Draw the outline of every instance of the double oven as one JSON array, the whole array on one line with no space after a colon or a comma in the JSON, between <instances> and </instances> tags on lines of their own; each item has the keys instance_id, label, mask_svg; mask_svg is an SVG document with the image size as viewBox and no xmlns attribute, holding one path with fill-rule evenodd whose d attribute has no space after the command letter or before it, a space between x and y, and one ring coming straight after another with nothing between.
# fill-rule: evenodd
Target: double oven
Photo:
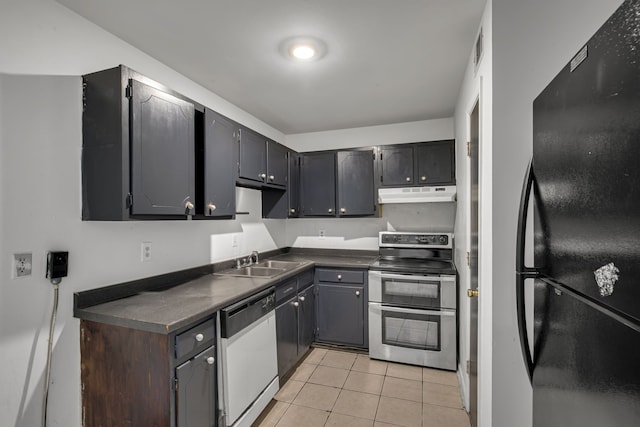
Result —
<instances>
[{"instance_id":1,"label":"double oven","mask_svg":"<svg viewBox=\"0 0 640 427\"><path fill-rule=\"evenodd\" d=\"M457 370L457 289L456 272L452 261L453 241L450 233L379 232L379 258L369 266L369 352L370 358L449 370Z\"/></svg>"}]
</instances>

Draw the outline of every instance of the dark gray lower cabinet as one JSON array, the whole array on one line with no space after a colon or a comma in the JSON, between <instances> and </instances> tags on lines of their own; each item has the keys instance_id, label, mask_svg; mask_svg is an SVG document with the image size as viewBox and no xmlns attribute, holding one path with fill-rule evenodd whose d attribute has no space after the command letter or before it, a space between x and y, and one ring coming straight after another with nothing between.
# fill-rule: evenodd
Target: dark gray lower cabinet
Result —
<instances>
[{"instance_id":1,"label":"dark gray lower cabinet","mask_svg":"<svg viewBox=\"0 0 640 427\"><path fill-rule=\"evenodd\" d=\"M314 340L315 316L315 310L313 278L313 270L311 269L294 278L286 281L276 287L276 332L277 338L278 372L279 378L285 376L307 351Z\"/></svg>"},{"instance_id":2,"label":"dark gray lower cabinet","mask_svg":"<svg viewBox=\"0 0 640 427\"><path fill-rule=\"evenodd\" d=\"M211 347L176 368L176 375L178 387L176 399L177 415L177 427L209 427L215 425L216 413L216 375L215 348Z\"/></svg>"},{"instance_id":3,"label":"dark gray lower cabinet","mask_svg":"<svg viewBox=\"0 0 640 427\"><path fill-rule=\"evenodd\" d=\"M276 320L277 344L278 366L278 376L283 377L297 361L298 351L298 330L297 307L294 305L297 304L297 296L295 293L292 297L286 300L276 307Z\"/></svg>"},{"instance_id":4,"label":"dark gray lower cabinet","mask_svg":"<svg viewBox=\"0 0 640 427\"><path fill-rule=\"evenodd\" d=\"M298 311L299 316L298 325L298 353L300 357L307 352L314 340L315 336L315 298L314 287L312 284L298 293L298 300L299 304Z\"/></svg>"},{"instance_id":5,"label":"dark gray lower cabinet","mask_svg":"<svg viewBox=\"0 0 640 427\"><path fill-rule=\"evenodd\" d=\"M368 348L368 311L367 277L366 270L317 269L316 274L317 298L317 341L359 347Z\"/></svg>"}]
</instances>

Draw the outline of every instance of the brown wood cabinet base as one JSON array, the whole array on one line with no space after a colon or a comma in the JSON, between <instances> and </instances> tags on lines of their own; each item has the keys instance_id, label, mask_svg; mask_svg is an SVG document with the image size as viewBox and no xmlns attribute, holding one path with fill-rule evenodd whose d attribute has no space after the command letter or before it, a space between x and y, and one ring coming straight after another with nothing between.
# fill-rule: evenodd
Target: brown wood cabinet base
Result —
<instances>
[{"instance_id":1,"label":"brown wood cabinet base","mask_svg":"<svg viewBox=\"0 0 640 427\"><path fill-rule=\"evenodd\" d=\"M82 422L84 427L119 426L171 427L173 416L172 412L171 361L169 336L99 323L81 319L80 332L82 408Z\"/></svg>"}]
</instances>

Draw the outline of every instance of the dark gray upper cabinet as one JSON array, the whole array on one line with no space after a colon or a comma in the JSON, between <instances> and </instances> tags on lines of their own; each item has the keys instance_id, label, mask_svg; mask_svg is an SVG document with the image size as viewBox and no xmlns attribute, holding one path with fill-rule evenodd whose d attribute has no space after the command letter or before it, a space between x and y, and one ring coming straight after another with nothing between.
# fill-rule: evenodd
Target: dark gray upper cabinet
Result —
<instances>
[{"instance_id":1,"label":"dark gray upper cabinet","mask_svg":"<svg viewBox=\"0 0 640 427\"><path fill-rule=\"evenodd\" d=\"M423 144L416 146L417 179L420 185L449 184L455 183L454 162L455 155L454 152L454 145L453 141L438 141Z\"/></svg>"},{"instance_id":2,"label":"dark gray upper cabinet","mask_svg":"<svg viewBox=\"0 0 640 427\"><path fill-rule=\"evenodd\" d=\"M379 166L380 174L380 184L383 186L395 186L412 185L414 181L413 147L380 147L380 155Z\"/></svg>"},{"instance_id":3,"label":"dark gray upper cabinet","mask_svg":"<svg viewBox=\"0 0 640 427\"><path fill-rule=\"evenodd\" d=\"M243 127L241 130L241 134L239 148L239 167L238 174L240 178L263 183L267 181L267 154L266 139L250 129Z\"/></svg>"},{"instance_id":4,"label":"dark gray upper cabinet","mask_svg":"<svg viewBox=\"0 0 640 427\"><path fill-rule=\"evenodd\" d=\"M455 185L455 148L453 140L445 140L420 143L379 147L378 168L378 186L383 187L393 187L439 185Z\"/></svg>"},{"instance_id":5,"label":"dark gray upper cabinet","mask_svg":"<svg viewBox=\"0 0 640 427\"><path fill-rule=\"evenodd\" d=\"M341 151L337 153L338 215L342 217L347 216L362 216L373 215L376 209L374 171L374 154L373 150L366 150L362 151Z\"/></svg>"},{"instance_id":6,"label":"dark gray upper cabinet","mask_svg":"<svg viewBox=\"0 0 640 427\"><path fill-rule=\"evenodd\" d=\"M290 151L289 154L288 186L287 190L288 202L288 218L296 218L300 216L301 209L300 206L300 156L297 152Z\"/></svg>"},{"instance_id":7,"label":"dark gray upper cabinet","mask_svg":"<svg viewBox=\"0 0 640 427\"><path fill-rule=\"evenodd\" d=\"M239 150L239 170L238 174L241 184L263 187L276 187L285 188L287 184L288 159L287 154L288 150L285 146L269 140L263 136L243 126L241 134Z\"/></svg>"},{"instance_id":8,"label":"dark gray upper cabinet","mask_svg":"<svg viewBox=\"0 0 640 427\"><path fill-rule=\"evenodd\" d=\"M194 153L195 149L195 103L123 66L114 68L83 76L83 82L82 219L87 220L119 220L153 218L182 218L194 213L195 201Z\"/></svg>"},{"instance_id":9,"label":"dark gray upper cabinet","mask_svg":"<svg viewBox=\"0 0 640 427\"><path fill-rule=\"evenodd\" d=\"M238 124L231 120L207 108L204 113L202 128L204 133L203 137L196 140L198 151L196 172L197 178L197 213L209 217L234 217L236 209L236 197L235 186L237 170L238 140L240 133Z\"/></svg>"},{"instance_id":10,"label":"dark gray upper cabinet","mask_svg":"<svg viewBox=\"0 0 640 427\"><path fill-rule=\"evenodd\" d=\"M131 186L132 190L131 215L181 215L192 214L195 205L194 172L194 108L192 104L132 79L129 86L131 122Z\"/></svg>"},{"instance_id":11,"label":"dark gray upper cabinet","mask_svg":"<svg viewBox=\"0 0 640 427\"><path fill-rule=\"evenodd\" d=\"M267 141L267 183L284 187L287 185L288 165L288 149L282 145L271 141Z\"/></svg>"},{"instance_id":12,"label":"dark gray upper cabinet","mask_svg":"<svg viewBox=\"0 0 640 427\"><path fill-rule=\"evenodd\" d=\"M336 181L335 151L330 152L308 153L302 153L300 167L301 187L300 196L301 202L302 216L308 217L319 216L325 216L334 217L335 213L336 193L335 195Z\"/></svg>"}]
</instances>

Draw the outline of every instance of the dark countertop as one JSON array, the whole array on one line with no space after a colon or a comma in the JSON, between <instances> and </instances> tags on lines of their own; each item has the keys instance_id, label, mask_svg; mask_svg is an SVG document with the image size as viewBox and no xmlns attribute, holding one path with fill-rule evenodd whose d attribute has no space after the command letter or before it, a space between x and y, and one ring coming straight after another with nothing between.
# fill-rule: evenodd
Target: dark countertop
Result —
<instances>
[{"instance_id":1,"label":"dark countertop","mask_svg":"<svg viewBox=\"0 0 640 427\"><path fill-rule=\"evenodd\" d=\"M133 295L107 302L81 308L76 305L73 316L82 319L164 334L168 334L187 327L242 299L283 281L313 267L356 268L365 268L377 258L377 252L359 251L309 250L295 248L286 253L268 258L287 261L299 261L301 265L274 278L240 277L217 274L207 274L174 286L137 292Z\"/></svg>"}]
</instances>

